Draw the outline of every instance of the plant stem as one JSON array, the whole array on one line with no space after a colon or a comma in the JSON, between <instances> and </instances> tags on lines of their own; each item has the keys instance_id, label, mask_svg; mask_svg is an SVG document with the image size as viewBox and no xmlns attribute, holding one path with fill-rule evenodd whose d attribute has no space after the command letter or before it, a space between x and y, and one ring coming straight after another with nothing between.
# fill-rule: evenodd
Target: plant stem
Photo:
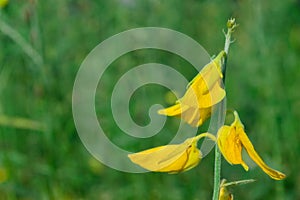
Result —
<instances>
[{"instance_id":1,"label":"plant stem","mask_svg":"<svg viewBox=\"0 0 300 200\"><path fill-rule=\"evenodd\" d=\"M35 130L39 131L43 131L45 126L41 123L37 121L29 119L17 117L9 117L5 115L0 115L0 126L8 126L16 128L25 129Z\"/></svg>"},{"instance_id":2,"label":"plant stem","mask_svg":"<svg viewBox=\"0 0 300 200\"><path fill-rule=\"evenodd\" d=\"M219 149L217 143L215 146L215 152L214 171L214 185L213 196L213 200L218 200L219 198L219 190L221 182L221 153ZM226 106L226 100L224 99L218 106L220 107L217 109L218 123L217 122L218 126L223 126L222 125L221 121L225 118L226 112L224 112L224 106ZM220 127L218 127L219 130Z\"/></svg>"},{"instance_id":3,"label":"plant stem","mask_svg":"<svg viewBox=\"0 0 300 200\"><path fill-rule=\"evenodd\" d=\"M218 200L219 198L219 193L221 178L221 153L217 145L216 144L215 148L215 152L214 171L214 181L213 200ZM227 33L225 33L225 43L224 50L226 53L226 57L223 63L222 67L223 79L223 83L225 87L225 82L226 66L228 55L230 44L232 43L231 39L231 35L236 27L238 25L235 23L235 19L229 19L227 23ZM217 109L219 122L226 114L226 113L227 112L223 113L223 108L226 102L227 101L223 100L220 105L220 109ZM219 126L218 129L220 128Z\"/></svg>"},{"instance_id":4,"label":"plant stem","mask_svg":"<svg viewBox=\"0 0 300 200\"><path fill-rule=\"evenodd\" d=\"M19 32L18 32L12 27L3 20L0 17L0 32L1 32L11 38L15 43L19 45L22 49L32 60L38 67L42 67L43 63L43 59L39 53L21 36Z\"/></svg>"},{"instance_id":5,"label":"plant stem","mask_svg":"<svg viewBox=\"0 0 300 200\"><path fill-rule=\"evenodd\" d=\"M221 154L219 149L217 145L216 144L215 150L215 154L214 171L214 185L213 196L213 200L218 200L219 194L220 179L221 173Z\"/></svg>"}]
</instances>

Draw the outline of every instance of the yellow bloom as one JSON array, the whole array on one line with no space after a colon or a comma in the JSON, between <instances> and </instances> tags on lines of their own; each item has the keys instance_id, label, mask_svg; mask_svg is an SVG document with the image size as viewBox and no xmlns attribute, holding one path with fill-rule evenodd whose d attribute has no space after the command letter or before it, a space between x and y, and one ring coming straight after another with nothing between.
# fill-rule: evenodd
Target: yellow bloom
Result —
<instances>
[{"instance_id":1,"label":"yellow bloom","mask_svg":"<svg viewBox=\"0 0 300 200\"><path fill-rule=\"evenodd\" d=\"M218 200L233 200L233 194L230 193L227 188L229 186L244 184L250 183L256 181L253 179L243 180L237 181L226 183L226 179L223 179L221 182L220 187L219 196Z\"/></svg>"},{"instance_id":2,"label":"yellow bloom","mask_svg":"<svg viewBox=\"0 0 300 200\"><path fill-rule=\"evenodd\" d=\"M197 143L200 138L204 137L208 137L216 141L215 136L208 133L204 133L197 136L190 138L186 139L183 143L179 144L174 144L156 147L136 153L127 155L133 163L137 164L146 169L150 171L161 172L176 173L186 171L196 166L201 161L202 155L200 151L197 147Z\"/></svg>"},{"instance_id":3,"label":"yellow bloom","mask_svg":"<svg viewBox=\"0 0 300 200\"><path fill-rule=\"evenodd\" d=\"M225 51L221 51L218 56L203 68L199 73L189 84L186 92L182 98L177 101L175 105L158 111L159 114L170 116L180 116L189 124L193 126L198 126L202 125L205 120L211 115L211 107L219 102L224 98L226 94L224 89L220 86L222 77L221 67L223 60L226 55Z\"/></svg>"},{"instance_id":4,"label":"yellow bloom","mask_svg":"<svg viewBox=\"0 0 300 200\"><path fill-rule=\"evenodd\" d=\"M246 148L245 149L253 161L267 174L272 178L276 180L280 180L285 178L285 174L282 173L267 166L255 150L251 142L248 137L244 131L244 127L240 120L238 115L236 111L234 111L235 121L229 126L225 125L220 128L218 132L218 145L223 155L227 161L231 164L241 164L247 172L249 168L242 158L242 148Z\"/></svg>"},{"instance_id":5,"label":"yellow bloom","mask_svg":"<svg viewBox=\"0 0 300 200\"><path fill-rule=\"evenodd\" d=\"M226 187L221 187L220 189L219 200L233 200L233 195L230 193L228 191Z\"/></svg>"},{"instance_id":6,"label":"yellow bloom","mask_svg":"<svg viewBox=\"0 0 300 200\"><path fill-rule=\"evenodd\" d=\"M226 186L224 184L226 181L224 178L221 183L220 188L219 196L218 200L233 200L233 195L228 191Z\"/></svg>"}]
</instances>

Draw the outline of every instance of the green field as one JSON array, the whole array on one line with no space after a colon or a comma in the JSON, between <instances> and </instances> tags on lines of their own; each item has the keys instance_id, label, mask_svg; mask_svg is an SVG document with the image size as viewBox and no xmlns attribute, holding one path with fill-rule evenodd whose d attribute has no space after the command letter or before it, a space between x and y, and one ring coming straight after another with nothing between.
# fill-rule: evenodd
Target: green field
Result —
<instances>
[{"instance_id":1,"label":"green field","mask_svg":"<svg viewBox=\"0 0 300 200\"><path fill-rule=\"evenodd\" d=\"M72 90L77 71L87 54L98 44L113 35L129 29L143 27L164 27L184 33L203 45L210 55L216 55L224 46L224 36L221 30L226 28L226 22L231 17L235 17L239 26L233 35L235 42L231 45L228 59L226 76L227 108L238 110L248 135L258 152L269 165L285 173L288 177L281 181L271 180L249 157L244 158L251 168L246 173L240 165L233 166L222 160L222 177L230 181L254 178L256 182L229 188L236 199L264 199L291 200L300 199L300 144L300 91L300 1L294 0L281 1L237 0L233 1L209 0L172 0L168 1L160 0L139 1L133 0L89 1L75 0L31 1L11 0L6 6L0 9L0 200L61 199L86 199L117 200L146 199L179 200L183 199L200 200L211 199L213 187L213 172L214 152L209 153L197 167L187 172L177 174L151 173L137 174L121 172L110 168L99 162L89 153L82 143L76 131L72 113ZM154 137L137 140L125 134L115 123L110 107L110 98L115 84L122 75L135 66L146 63L155 62L171 66L190 80L198 73L187 61L174 54L159 50L148 49L131 52L117 59L106 71L100 82L106 85L97 91L95 102L98 118L108 137L118 146L129 151L137 151L168 143L178 128L178 119L168 119L164 128ZM141 126L149 123L148 109L154 104L170 105L175 99L166 88L153 84L139 88L132 96L129 109L133 120ZM206 131L204 126L199 132Z\"/></svg>"}]
</instances>

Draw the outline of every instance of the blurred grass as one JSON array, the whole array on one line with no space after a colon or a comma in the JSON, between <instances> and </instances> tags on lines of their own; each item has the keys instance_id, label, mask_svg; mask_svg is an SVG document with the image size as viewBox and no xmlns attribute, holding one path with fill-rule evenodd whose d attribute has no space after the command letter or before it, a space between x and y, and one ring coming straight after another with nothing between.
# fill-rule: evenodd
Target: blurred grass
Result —
<instances>
[{"instance_id":1,"label":"blurred grass","mask_svg":"<svg viewBox=\"0 0 300 200\"><path fill-rule=\"evenodd\" d=\"M235 199L300 199L299 144L300 95L299 91L300 79L300 2L295 0L281 1L236 0L225 3L219 0L207 1L181 0L163 1L158 0L146 1L123 0L101 1L60 0L46 1L10 1L5 8L1 9L0 20L8 24L22 36L41 56L44 62L40 67L24 52L21 46L4 33L0 32L0 115L21 117L27 119L33 119L45 125L45 129L37 135L36 130L26 129L19 129L14 125L6 126L0 125L0 199L210 199L212 193L213 155L209 154L196 169L182 174L174 175L150 173L144 174L127 174L111 169L96 162L86 150L77 135L72 117L71 106L72 88L76 73L82 61L92 48L113 34L132 28L148 26L166 27L182 32L192 37L205 47L211 54L215 54L223 48L224 38L221 30L230 16L236 17L240 25L235 34L236 41L230 50L226 83L228 107L238 109L247 131L257 150L269 165L286 173L288 178L278 183L268 178L255 164L247 174L240 166L231 166L223 161L222 175L229 181L233 180L253 178L258 181L246 186L233 187ZM132 139L120 131L114 122L108 104L114 82L127 70L146 61L158 62L173 66L191 80L195 73L187 62L174 55L158 51L141 51L126 55L115 62L107 72L103 81L109 83L106 90L97 93L97 104L98 115L106 116L102 123L115 143L130 150L137 150L166 143L173 136L177 123L176 119L170 119L161 133L152 138L132 143ZM133 118L139 123L144 124L148 122L147 108L154 103L160 103L166 105L164 96L168 90L154 86L148 86L138 90L131 105Z\"/></svg>"}]
</instances>

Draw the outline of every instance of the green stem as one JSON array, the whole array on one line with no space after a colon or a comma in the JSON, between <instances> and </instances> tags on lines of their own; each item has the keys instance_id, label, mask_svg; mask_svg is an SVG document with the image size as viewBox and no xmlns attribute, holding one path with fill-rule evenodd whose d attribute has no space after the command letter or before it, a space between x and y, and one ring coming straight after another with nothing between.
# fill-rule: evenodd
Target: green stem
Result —
<instances>
[{"instance_id":1,"label":"green stem","mask_svg":"<svg viewBox=\"0 0 300 200\"><path fill-rule=\"evenodd\" d=\"M17 31L3 20L0 17L0 32L1 32L11 38L15 43L19 45L22 49L32 60L38 67L42 67L43 63L43 59L41 56Z\"/></svg>"},{"instance_id":2,"label":"green stem","mask_svg":"<svg viewBox=\"0 0 300 200\"><path fill-rule=\"evenodd\" d=\"M16 128L25 129L35 130L39 131L43 131L44 129L44 124L40 123L40 122L29 119L17 117L9 117L5 115L0 115L0 126L8 126Z\"/></svg>"},{"instance_id":3,"label":"green stem","mask_svg":"<svg viewBox=\"0 0 300 200\"><path fill-rule=\"evenodd\" d=\"M219 190L221 182L221 153L218 147L218 145L216 145L215 148L215 153L214 170L214 185L213 196L213 200L218 200L219 198ZM224 120L224 115L226 115L226 112L224 112L224 106L226 106L226 101L224 100L220 103L219 107L220 106L217 110L218 114L218 126L220 126L223 124L221 122L223 118ZM218 127L219 130L220 127Z\"/></svg>"},{"instance_id":4,"label":"green stem","mask_svg":"<svg viewBox=\"0 0 300 200\"><path fill-rule=\"evenodd\" d=\"M221 153L218 147L218 145L216 145L215 150L214 173L214 181L213 200L218 200L219 198L219 192L221 180ZM235 23L235 19L229 19L227 23L227 27L228 29L226 34L225 35L225 41L224 52L225 50L227 56L223 63L222 67L223 79L224 86L225 86L225 82L226 66L227 59L230 45L232 43L231 39L231 35L235 28L236 28L237 24ZM223 108L221 107L225 106L225 100L224 100L221 102L220 109L219 108L217 112L219 112L218 115L219 122L226 114L227 113L223 113Z\"/></svg>"},{"instance_id":5,"label":"green stem","mask_svg":"<svg viewBox=\"0 0 300 200\"><path fill-rule=\"evenodd\" d=\"M217 145L216 144L215 150L215 154L214 171L214 185L213 196L213 200L218 200L219 194L220 179L221 173L221 154L219 149Z\"/></svg>"}]
</instances>

